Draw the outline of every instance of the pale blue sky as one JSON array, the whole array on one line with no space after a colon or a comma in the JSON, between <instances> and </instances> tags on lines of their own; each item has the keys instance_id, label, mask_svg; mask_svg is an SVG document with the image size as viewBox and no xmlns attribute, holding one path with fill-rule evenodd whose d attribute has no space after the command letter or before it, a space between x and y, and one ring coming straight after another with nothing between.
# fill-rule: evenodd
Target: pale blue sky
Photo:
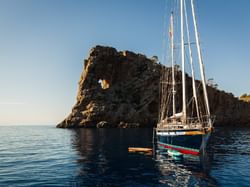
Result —
<instances>
[{"instance_id":1,"label":"pale blue sky","mask_svg":"<svg viewBox=\"0 0 250 187\"><path fill-rule=\"evenodd\" d=\"M79 77L83 67L83 59L87 57L89 49L97 44L113 46L120 50L130 50L145 54L150 57L154 55L161 57L162 53L163 29L163 23L165 0L104 0L83 0L79 1L61 0L0 0L0 120L0 124L56 124L65 118L70 112L72 107L75 103ZM220 88L238 96L244 93L250 93L250 62L250 1L246 0L198 0L198 11L200 32L207 74L207 78L213 77Z\"/></svg>"}]
</instances>

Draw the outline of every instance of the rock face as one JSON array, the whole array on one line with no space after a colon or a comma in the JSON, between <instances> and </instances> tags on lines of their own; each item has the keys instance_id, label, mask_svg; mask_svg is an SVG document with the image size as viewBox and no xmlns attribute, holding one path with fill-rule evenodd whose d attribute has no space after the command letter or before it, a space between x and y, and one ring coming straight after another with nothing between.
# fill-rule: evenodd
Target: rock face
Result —
<instances>
[{"instance_id":1,"label":"rock face","mask_svg":"<svg viewBox=\"0 0 250 187\"><path fill-rule=\"evenodd\" d=\"M118 52L115 48L109 47L97 46L91 49L89 56L84 62L84 69L79 82L79 88L77 97L77 101L70 115L57 126L63 128L90 127L96 127L100 128L107 127L151 127L157 124L159 105L159 82L161 69L163 68L160 64L156 63L154 58L150 59L143 55L127 51ZM216 115L216 125L250 125L250 103L240 101L232 95L208 86L208 93L210 102L211 112Z\"/></svg>"}]
</instances>

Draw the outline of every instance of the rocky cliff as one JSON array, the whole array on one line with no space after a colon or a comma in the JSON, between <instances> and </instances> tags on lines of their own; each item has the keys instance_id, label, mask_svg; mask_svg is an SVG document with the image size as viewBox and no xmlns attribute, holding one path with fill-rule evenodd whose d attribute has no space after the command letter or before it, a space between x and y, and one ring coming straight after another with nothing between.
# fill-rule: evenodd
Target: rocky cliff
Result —
<instances>
[{"instance_id":1,"label":"rocky cliff","mask_svg":"<svg viewBox=\"0 0 250 187\"><path fill-rule=\"evenodd\" d=\"M115 48L109 47L97 46L91 49L89 56L84 62L84 69L80 77L78 94L76 103L68 117L56 126L63 128L86 127L151 127L157 124L159 104L159 82L161 69L163 68L160 64L156 63L154 59L148 59L146 56L127 51L118 52ZM208 92L210 103L211 111L216 117L215 124L219 126L228 125L250 125L250 103L240 101L231 94L216 89L208 86ZM188 87L192 87L189 79Z\"/></svg>"}]
</instances>

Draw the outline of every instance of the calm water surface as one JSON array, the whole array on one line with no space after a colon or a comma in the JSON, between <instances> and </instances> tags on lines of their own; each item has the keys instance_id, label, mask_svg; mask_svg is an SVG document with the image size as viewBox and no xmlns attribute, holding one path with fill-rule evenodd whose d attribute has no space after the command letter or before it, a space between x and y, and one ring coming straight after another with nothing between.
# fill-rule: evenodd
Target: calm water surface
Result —
<instances>
[{"instance_id":1,"label":"calm water surface","mask_svg":"<svg viewBox=\"0 0 250 187\"><path fill-rule=\"evenodd\" d=\"M0 186L250 186L250 129L217 129L211 139L208 149L208 153L200 158L192 157L188 157L181 161L175 160L168 156L165 151L157 149L152 156L138 153L127 153L128 146L145 147L152 147L152 129L79 129L75 130L61 129L57 129L51 126L0 126Z\"/></svg>"}]
</instances>

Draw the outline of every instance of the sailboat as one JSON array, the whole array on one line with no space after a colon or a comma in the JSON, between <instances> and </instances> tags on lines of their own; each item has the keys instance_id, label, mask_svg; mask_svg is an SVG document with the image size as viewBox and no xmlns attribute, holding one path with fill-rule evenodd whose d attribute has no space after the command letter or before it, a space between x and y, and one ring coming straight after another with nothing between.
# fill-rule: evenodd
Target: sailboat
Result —
<instances>
[{"instance_id":1,"label":"sailboat","mask_svg":"<svg viewBox=\"0 0 250 187\"><path fill-rule=\"evenodd\" d=\"M214 117L210 113L205 72L201 49L196 16L194 2L194 0L173 0L174 4L179 8L173 8L170 14L169 35L171 67L167 68L164 68L161 78L160 87L161 87L159 120L155 132L158 145L169 150L177 151L183 154L200 155L205 149L211 133L213 129ZM201 80L196 82L195 68L198 70ZM188 76L185 68L188 64L191 72L191 77ZM192 86L192 92L187 86L187 83ZM177 62L181 64L181 71L179 70ZM176 40L177 36L179 36L180 40ZM192 36L190 31L194 31ZM190 42L192 38L195 42ZM175 18L178 14L179 19ZM179 27L180 31L175 30ZM190 21L192 24L188 25Z\"/></svg>"}]
</instances>

